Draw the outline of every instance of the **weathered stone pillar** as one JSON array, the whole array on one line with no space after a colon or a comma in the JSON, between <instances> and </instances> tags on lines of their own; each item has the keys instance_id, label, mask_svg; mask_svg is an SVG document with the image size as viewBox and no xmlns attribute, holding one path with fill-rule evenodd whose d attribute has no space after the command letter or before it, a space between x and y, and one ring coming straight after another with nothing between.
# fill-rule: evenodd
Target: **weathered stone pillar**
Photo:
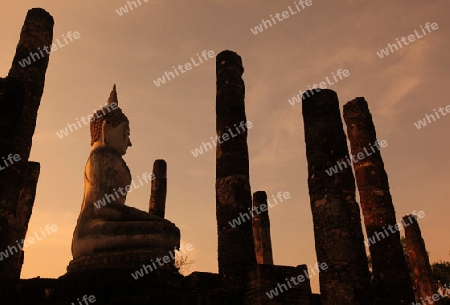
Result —
<instances>
[{"instance_id":1,"label":"weathered stone pillar","mask_svg":"<svg viewBox=\"0 0 450 305\"><path fill-rule=\"evenodd\" d=\"M153 170L153 174L155 177L151 183L151 193L149 205L149 214L155 215L164 218L165 214L165 206L167 190L167 165L165 160L160 159L154 161Z\"/></svg>"},{"instance_id":2,"label":"weathered stone pillar","mask_svg":"<svg viewBox=\"0 0 450 305\"><path fill-rule=\"evenodd\" d=\"M10 247L10 258L0 261L0 279L11 279L20 277L21 261L21 254L15 252L13 247L20 248L15 240L21 241L25 236L34 200L34 195L28 196L34 193L40 167L34 163L29 163L28 160L32 144L32 139L35 129L37 114L44 86L46 69L48 65L49 56L43 47L49 47L52 42L54 20L44 9L36 8L28 11L20 36L12 66L7 77L0 80L0 158L6 157L11 154L20 158L20 160L0 171L0 252ZM34 60L28 65L22 66L18 63L25 59L31 60L31 52Z\"/></svg>"},{"instance_id":3,"label":"weathered stone pillar","mask_svg":"<svg viewBox=\"0 0 450 305\"><path fill-rule=\"evenodd\" d=\"M242 292L246 285L246 280L248 272L256 263L251 217L252 197L249 180L249 159L248 155L246 118L244 101L245 91L245 86L241 76L244 70L240 56L231 51L223 51L216 56L216 74L217 78L216 85L217 92L216 97L216 129L217 133L216 164L216 214L218 230L218 255L219 273L222 287L227 290L237 292ZM233 223L237 218L240 224Z\"/></svg>"},{"instance_id":4,"label":"weathered stone pillar","mask_svg":"<svg viewBox=\"0 0 450 305\"><path fill-rule=\"evenodd\" d=\"M402 222L405 228L405 235L406 243L412 274L416 289L416 302L424 302L427 304L433 304L437 305L442 303L439 301L433 301L432 296L437 293L437 283L434 281L428 255L417 219L416 215L407 215L403 217Z\"/></svg>"},{"instance_id":5,"label":"weathered stone pillar","mask_svg":"<svg viewBox=\"0 0 450 305\"><path fill-rule=\"evenodd\" d=\"M271 241L270 228L270 223L268 211L267 198L266 192L262 191L257 192L253 193L253 217L252 221L253 229L253 235L255 244L256 260L258 264L268 264L273 265L273 258Z\"/></svg>"},{"instance_id":6,"label":"weathered stone pillar","mask_svg":"<svg viewBox=\"0 0 450 305\"><path fill-rule=\"evenodd\" d=\"M346 165L345 157L349 155L339 108L338 96L334 91L326 89L318 91L316 90L304 92L302 102L306 148L306 153L308 164L308 182L314 229L316 252L318 263L326 263L328 268L319 274L321 296L324 305L372 304L372 298L367 257L365 252L359 207L355 199L355 181L350 165ZM330 171L330 167L336 169L335 174Z\"/></svg>"},{"instance_id":7,"label":"weathered stone pillar","mask_svg":"<svg viewBox=\"0 0 450 305\"><path fill-rule=\"evenodd\" d=\"M38 180L40 172L40 164L37 162L31 162L31 161L27 163L27 167L26 172L23 178L22 187L17 204L17 212L15 220L15 235L19 237L19 242L23 238L25 238L28 228L28 224L31 216L36 194ZM24 251L22 250L20 256L15 256L11 257L11 262L15 263L14 269L17 270L17 278L19 278L21 270L24 260Z\"/></svg>"},{"instance_id":8,"label":"weathered stone pillar","mask_svg":"<svg viewBox=\"0 0 450 305\"><path fill-rule=\"evenodd\" d=\"M395 227L397 222L390 192L387 174L385 170L371 114L366 101L363 97L359 97L344 105L343 116L347 126L347 133L350 143L353 163L367 235L372 264L372 285L376 297L383 304L410 304L414 299L414 294L410 280L409 273L400 239L400 233Z\"/></svg>"},{"instance_id":9,"label":"weathered stone pillar","mask_svg":"<svg viewBox=\"0 0 450 305\"><path fill-rule=\"evenodd\" d=\"M44 88L45 76L49 60L49 54L41 49L51 46L53 37L53 29L54 21L52 16L44 10L39 8L35 8L28 11L20 36L20 38L8 77L13 79L21 84L25 101L23 111L20 120L20 127L15 131L14 144L23 159L28 159L32 143L32 137L34 133L37 117L37 113ZM35 60L29 65L23 67L18 63L29 56L32 52ZM37 53L40 59L36 56Z\"/></svg>"}]
</instances>

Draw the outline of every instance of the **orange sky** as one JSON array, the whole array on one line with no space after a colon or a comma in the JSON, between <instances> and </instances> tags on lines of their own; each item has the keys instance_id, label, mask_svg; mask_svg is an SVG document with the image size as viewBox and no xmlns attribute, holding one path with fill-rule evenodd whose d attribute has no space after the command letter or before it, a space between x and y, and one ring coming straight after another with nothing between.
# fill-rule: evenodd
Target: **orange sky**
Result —
<instances>
[{"instance_id":1,"label":"orange sky","mask_svg":"<svg viewBox=\"0 0 450 305\"><path fill-rule=\"evenodd\" d=\"M334 3L316 0L309 6L255 35L251 30L263 20L294 7L294 1L276 1L266 4L251 0L175 1L151 0L121 16L116 12L126 1L96 1L24 0L3 5L0 15L0 69L4 77L9 70L27 10L33 7L44 7L55 19L54 42L70 32L78 31L80 37L53 52L51 56L30 159L42 163L35 204L28 231L28 237L48 225L57 224L58 231L26 248L22 277L57 277L63 274L71 258L70 246L83 195L83 169L90 150L89 128L85 126L61 139L56 133L105 103L113 84L117 84L119 104L130 120L132 146L124 157L135 179L151 169L154 159L166 159L168 166L168 187L166 217L180 228L183 242L192 244L195 249L188 254L195 262L194 270L217 272L217 245L215 211L215 152L211 150L195 158L190 152L215 136L215 58L207 60L158 87L153 81L176 66L199 60L196 53L229 49L243 56L247 119L253 124L248 137L252 191L265 190L269 196L280 192L290 192L291 198L269 210L275 264L283 265L312 264L316 262L313 231L307 184L307 172L301 104L291 106L288 101L299 92L330 77L340 69L347 69L351 74L330 87L338 93L340 106L357 96L364 96L369 103L379 138L390 143L382 151L398 219L414 211L424 210L426 217L419 220L431 261L448 260L450 248L445 237L450 228L447 214L448 182L450 177L449 144L444 132L450 128L450 116L442 118L418 130L414 123L450 103L445 94L448 84L449 19L447 15L450 5L446 0L389 2L345 0ZM404 36L412 34L428 22L437 22L438 29L383 58L375 54ZM148 183L127 196L127 205L147 210L150 187ZM317 279L312 278L313 290L318 291Z\"/></svg>"}]
</instances>

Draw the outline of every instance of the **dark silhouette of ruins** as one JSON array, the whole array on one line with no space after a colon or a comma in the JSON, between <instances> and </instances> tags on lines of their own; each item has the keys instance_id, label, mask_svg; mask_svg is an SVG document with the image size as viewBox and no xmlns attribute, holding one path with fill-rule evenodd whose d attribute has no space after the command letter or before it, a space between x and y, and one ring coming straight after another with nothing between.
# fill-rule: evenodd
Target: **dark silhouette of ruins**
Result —
<instances>
[{"instance_id":1,"label":"dark silhouette of ruins","mask_svg":"<svg viewBox=\"0 0 450 305\"><path fill-rule=\"evenodd\" d=\"M37 113L44 87L45 75L49 59L47 54L25 69L17 63L28 56L30 52L37 52L40 47L51 44L53 37L53 28L54 22L52 16L42 9L29 10L24 24L11 68L6 78L0 78L0 157L5 157L11 154L20 156L20 161L0 171L0 249L5 249L9 246L16 246L16 253L6 261L0 262L0 279L19 278L24 253L17 245L16 240L20 241L25 237L34 202L36 187L40 171L40 163L28 161L32 144L32 138L36 125Z\"/></svg>"},{"instance_id":2,"label":"dark silhouette of ruins","mask_svg":"<svg viewBox=\"0 0 450 305\"><path fill-rule=\"evenodd\" d=\"M411 304L415 298L398 231L369 246L374 270L369 271L360 216L359 204L355 200L355 179L361 198L361 207L367 234L371 236L396 223L396 216L380 151L374 152L359 162L347 162L349 154L337 95L334 91L312 89L303 95L303 112L310 201L314 227L315 245L318 264L327 264L319 273L321 295L312 293L308 276L313 271L305 265L291 266L274 265L270 235L269 211L263 211L262 206L267 204L267 194L262 190L252 194L249 181L249 163L246 121L244 97L245 88L242 76L244 70L241 57L232 51L222 51L216 58L217 93L216 98L216 130L219 138L228 133L228 140L216 144L216 207L219 274L195 272L185 277L169 268L154 271L135 281L129 274L137 270L127 268L125 261L116 262L110 257L97 256L101 268L70 272L57 279L19 279L25 252L21 248L14 254L0 262L0 304L68 304L85 295L95 295L96 304L319 304L329 305ZM21 160L0 171L0 251L18 245L15 241L24 239L33 207L40 167L39 163L28 161L49 58L48 54L26 67L19 66L17 62L40 48L52 44L53 17L43 9L35 8L27 14L11 69L6 78L0 78L0 158L19 153ZM352 154L356 155L371 143L377 141L374 124L366 101L360 97L345 104L343 113ZM406 229L407 244L415 281L417 299L434 293L437 288L432 278L428 257L416 219L414 224ZM151 214L164 218L167 184L166 161L156 160L153 167L155 178L152 182L149 209ZM261 210L252 220L233 227L228 224L231 220L255 207ZM326 170L338 162L349 164L335 174L329 175ZM269 292L278 287L278 293L269 298ZM351 163L354 167L356 178L352 174ZM85 262L91 266L97 262Z\"/></svg>"}]
</instances>

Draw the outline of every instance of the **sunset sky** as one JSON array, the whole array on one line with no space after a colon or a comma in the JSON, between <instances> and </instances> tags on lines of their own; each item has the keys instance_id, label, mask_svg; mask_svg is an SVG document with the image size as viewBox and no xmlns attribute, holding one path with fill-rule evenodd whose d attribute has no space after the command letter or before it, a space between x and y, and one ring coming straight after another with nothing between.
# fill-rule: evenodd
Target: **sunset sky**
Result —
<instances>
[{"instance_id":1,"label":"sunset sky","mask_svg":"<svg viewBox=\"0 0 450 305\"><path fill-rule=\"evenodd\" d=\"M419 129L413 124L450 104L448 92L450 4L447 0L426 1L371 1L367 0L313 1L303 7L291 1L221 0L166 1L148 0L132 10L116 12L128 2L119 0L76 1L42 0L23 0L3 4L0 14L0 76L7 76L28 8L39 7L46 9L55 19L53 38L61 43L69 31L78 32L79 36L51 53L30 159L42 164L35 203L27 234L31 236L47 225L57 225L58 231L26 248L21 278L62 276L72 258L70 247L83 196L83 172L90 150L90 133L87 125L60 138L56 132L89 115L106 102L113 85L117 85L119 105L130 120L132 146L124 157L134 178L151 171L154 159L166 159L168 167L168 185L166 217L181 229L182 242L194 245L189 257L195 261L192 271L217 272L217 232L215 214L215 149L196 156L190 153L215 136L215 57L199 56L231 50L242 56L246 89L246 115L252 126L248 135L252 192L265 190L270 198L280 192L289 192L291 198L269 209L274 261L278 265L313 265L316 261L312 220L307 185L307 169L301 104L290 105L289 99L345 69L350 74L327 87L337 92L341 106L353 98L363 96L368 101L379 140L386 140L388 144L381 152L388 175L398 222L403 215L422 210L426 216L419 221L431 262L450 259L448 207L450 172L448 131L450 127L450 115L444 115ZM128 195L126 204L147 211L151 184L146 184ZM176 67L194 62L192 68L157 86L155 81ZM258 32L255 28L272 18L277 22ZM389 44L397 44L398 50L391 46L384 56L379 52ZM425 30L426 22L437 24L438 28ZM318 278L312 278L313 291L318 291Z\"/></svg>"}]
</instances>

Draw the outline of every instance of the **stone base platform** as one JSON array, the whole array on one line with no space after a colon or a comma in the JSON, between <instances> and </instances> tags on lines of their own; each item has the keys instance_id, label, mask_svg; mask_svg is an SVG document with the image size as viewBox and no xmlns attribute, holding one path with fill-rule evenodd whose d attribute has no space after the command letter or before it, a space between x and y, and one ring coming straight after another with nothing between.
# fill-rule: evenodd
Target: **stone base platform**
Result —
<instances>
[{"instance_id":1,"label":"stone base platform","mask_svg":"<svg viewBox=\"0 0 450 305\"><path fill-rule=\"evenodd\" d=\"M147 265L147 272L160 270L176 272L177 268L174 266L175 258L175 252L161 249L131 249L126 251L122 251L99 253L94 255L81 257L70 262L67 268L67 274L79 273L83 273L91 271L123 270L132 271L140 270L145 265Z\"/></svg>"},{"instance_id":2,"label":"stone base platform","mask_svg":"<svg viewBox=\"0 0 450 305\"><path fill-rule=\"evenodd\" d=\"M321 305L320 298L317 294L310 294L310 303L307 296L310 292L309 283L303 282L299 285L281 293L272 299L267 297L266 292L276 287L278 283L286 283L285 278L303 274L305 267L301 266L296 267L259 265L251 271L248 289L240 293L232 292L220 288L220 279L217 273L195 272L186 277L170 272L162 270L157 270L137 280L132 278L130 272L123 272L118 269L91 270L87 272L75 272L64 275L57 279L48 279L36 278L32 279L0 281L0 305L15 305L19 304L34 305L55 305L80 304L77 300L85 296L95 296L96 301L92 305L227 305L255 305L284 304Z\"/></svg>"}]
</instances>

